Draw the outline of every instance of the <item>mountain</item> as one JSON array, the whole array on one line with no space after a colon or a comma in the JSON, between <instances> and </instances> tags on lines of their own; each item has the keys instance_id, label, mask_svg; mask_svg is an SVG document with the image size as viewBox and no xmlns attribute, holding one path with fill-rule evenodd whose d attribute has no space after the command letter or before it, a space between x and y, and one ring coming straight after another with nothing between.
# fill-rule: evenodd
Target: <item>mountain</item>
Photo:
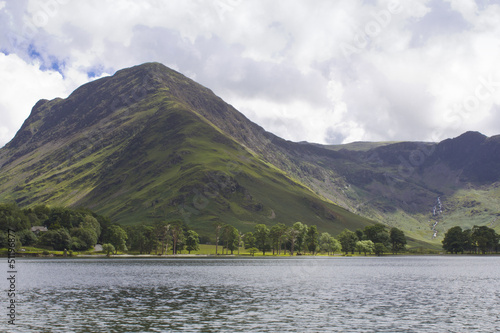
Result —
<instances>
[{"instance_id":1,"label":"mountain","mask_svg":"<svg viewBox=\"0 0 500 333\"><path fill-rule=\"evenodd\" d=\"M39 101L13 140L0 150L0 201L15 201L24 206L46 203L52 205L85 206L125 224L159 220L183 219L203 234L213 233L212 222L219 221L230 223L244 231L251 229L255 223L272 224L282 222L289 225L296 221L317 225L320 230L336 233L347 227L353 230L376 221L403 229L412 239L438 247L445 231L454 226L486 225L500 231L500 136L488 137L476 132L468 132L458 137L440 142L363 142L332 146L286 141L264 130L203 86L158 63L150 63L118 71L115 75L91 82L75 90L68 98Z\"/></svg>"},{"instance_id":2,"label":"mountain","mask_svg":"<svg viewBox=\"0 0 500 333\"><path fill-rule=\"evenodd\" d=\"M361 228L374 222L350 212L319 195L278 167L290 157L280 157L285 141L265 131L215 95L211 91L180 74L158 63L150 63L119 71L114 75L84 85L76 90L67 99L39 100L13 140L0 150L0 201L15 201L22 206L41 204L88 207L117 221L126 224L164 220L182 219L202 234L212 234L214 222L220 221L232 224L243 231L251 230L256 223L274 224L281 222L289 225L297 221L317 225L319 229L336 233L346 228Z\"/></svg>"}]
</instances>

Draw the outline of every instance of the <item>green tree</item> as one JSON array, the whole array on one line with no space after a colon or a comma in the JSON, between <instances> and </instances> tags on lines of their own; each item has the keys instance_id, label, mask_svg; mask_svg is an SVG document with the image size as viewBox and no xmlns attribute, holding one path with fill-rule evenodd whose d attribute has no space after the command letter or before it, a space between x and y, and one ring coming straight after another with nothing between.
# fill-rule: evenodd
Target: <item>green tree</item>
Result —
<instances>
[{"instance_id":1,"label":"green tree","mask_svg":"<svg viewBox=\"0 0 500 333\"><path fill-rule=\"evenodd\" d=\"M283 223L279 223L271 227L270 232L270 237L272 246L273 254L274 256L275 252L276 251L279 255L281 248L281 244L284 238L283 236L285 235L286 231L286 227Z\"/></svg>"},{"instance_id":2,"label":"green tree","mask_svg":"<svg viewBox=\"0 0 500 333\"><path fill-rule=\"evenodd\" d=\"M385 248L390 246L390 238L389 234L386 229L386 228L383 224L377 223L378 224L366 226L363 231L366 240L370 240L374 243L380 243L384 244Z\"/></svg>"},{"instance_id":3,"label":"green tree","mask_svg":"<svg viewBox=\"0 0 500 333\"><path fill-rule=\"evenodd\" d=\"M266 225L262 224L257 224L255 227L255 233L254 233L256 240L256 246L259 250L263 252L263 256L265 253L268 248L268 240L270 231Z\"/></svg>"},{"instance_id":4,"label":"green tree","mask_svg":"<svg viewBox=\"0 0 500 333\"><path fill-rule=\"evenodd\" d=\"M187 232L186 239L186 250L188 251L189 255L191 251L195 251L199 250L199 234L192 230L188 230Z\"/></svg>"},{"instance_id":5,"label":"green tree","mask_svg":"<svg viewBox=\"0 0 500 333\"><path fill-rule=\"evenodd\" d=\"M305 237L307 230L307 226L300 222L295 222L292 227L289 231L289 238L291 247L290 255L291 253L292 257L294 252L296 249L299 254L302 250L305 239Z\"/></svg>"},{"instance_id":6,"label":"green tree","mask_svg":"<svg viewBox=\"0 0 500 333\"><path fill-rule=\"evenodd\" d=\"M364 240L356 242L356 249L360 255L362 251L366 257L368 252L369 253L373 252L375 247L373 242L369 240Z\"/></svg>"},{"instance_id":7,"label":"green tree","mask_svg":"<svg viewBox=\"0 0 500 333\"><path fill-rule=\"evenodd\" d=\"M115 254L117 254L119 250L120 251L125 252L127 251L126 242L128 238L128 236L125 230L119 226L117 225L112 225L109 229L109 243L111 243L115 248Z\"/></svg>"},{"instance_id":8,"label":"green tree","mask_svg":"<svg viewBox=\"0 0 500 333\"><path fill-rule=\"evenodd\" d=\"M50 230L46 232L42 233L38 239L38 244L43 247L51 247L57 251L62 251L66 249L70 249L72 241L71 236L65 228L61 228L56 230Z\"/></svg>"},{"instance_id":9,"label":"green tree","mask_svg":"<svg viewBox=\"0 0 500 333\"><path fill-rule=\"evenodd\" d=\"M76 237L78 240L74 243L79 245L74 245L74 250L80 251L83 250L87 250L91 248L97 244L98 237L94 229L90 227L84 228L85 227L73 228L70 233L72 237Z\"/></svg>"},{"instance_id":10,"label":"green tree","mask_svg":"<svg viewBox=\"0 0 500 333\"><path fill-rule=\"evenodd\" d=\"M488 252L494 252L498 244L498 236L494 229L484 226L474 226L472 229L472 239L478 249L482 254L486 254Z\"/></svg>"},{"instance_id":11,"label":"green tree","mask_svg":"<svg viewBox=\"0 0 500 333\"><path fill-rule=\"evenodd\" d=\"M306 240L307 249L308 249L310 253L315 254L319 246L319 242L318 237L319 233L318 233L316 225L312 225L308 227L305 242Z\"/></svg>"},{"instance_id":12,"label":"green tree","mask_svg":"<svg viewBox=\"0 0 500 333\"><path fill-rule=\"evenodd\" d=\"M300 229L302 228L302 223L300 222L296 222L288 231L288 237L290 244L290 255L293 256L295 248L295 245L297 241L298 234L300 233Z\"/></svg>"},{"instance_id":13,"label":"green tree","mask_svg":"<svg viewBox=\"0 0 500 333\"><path fill-rule=\"evenodd\" d=\"M251 248L249 248L248 251L253 257L255 254L256 253L260 250L254 247Z\"/></svg>"},{"instance_id":14,"label":"green tree","mask_svg":"<svg viewBox=\"0 0 500 333\"><path fill-rule=\"evenodd\" d=\"M221 229L223 228L224 224L220 222L216 222L214 223L215 233L215 238L216 252L216 256L218 253L218 247L220 239Z\"/></svg>"},{"instance_id":15,"label":"green tree","mask_svg":"<svg viewBox=\"0 0 500 333\"><path fill-rule=\"evenodd\" d=\"M381 256L383 253L387 252L387 249L383 243L375 243L374 246L374 252L377 256Z\"/></svg>"},{"instance_id":16,"label":"green tree","mask_svg":"<svg viewBox=\"0 0 500 333\"><path fill-rule=\"evenodd\" d=\"M297 236L296 247L297 252L300 254L307 248L306 239L308 229L308 225L307 224L303 224L299 222L300 224L295 223L300 227L298 228L299 232Z\"/></svg>"},{"instance_id":17,"label":"green tree","mask_svg":"<svg viewBox=\"0 0 500 333\"><path fill-rule=\"evenodd\" d=\"M255 244L256 240L252 232L248 232L243 236L245 247L245 249L249 249L255 247Z\"/></svg>"},{"instance_id":18,"label":"green tree","mask_svg":"<svg viewBox=\"0 0 500 333\"><path fill-rule=\"evenodd\" d=\"M322 252L326 252L329 256L330 248L330 238L332 237L328 232L324 232L320 234L319 243L320 249Z\"/></svg>"},{"instance_id":19,"label":"green tree","mask_svg":"<svg viewBox=\"0 0 500 333\"><path fill-rule=\"evenodd\" d=\"M233 254L235 249L236 251L239 247L239 232L235 227L230 225L226 225L224 228L224 238L226 245L226 247L227 251L231 251L231 254Z\"/></svg>"},{"instance_id":20,"label":"green tree","mask_svg":"<svg viewBox=\"0 0 500 333\"><path fill-rule=\"evenodd\" d=\"M36 244L38 238L32 231L28 229L24 229L16 233L16 234L20 241L23 246L31 246Z\"/></svg>"},{"instance_id":21,"label":"green tree","mask_svg":"<svg viewBox=\"0 0 500 333\"><path fill-rule=\"evenodd\" d=\"M331 252L333 256L334 255L336 251L337 252L341 251L342 247L340 242L335 238L334 237L330 237L330 242L329 252Z\"/></svg>"},{"instance_id":22,"label":"green tree","mask_svg":"<svg viewBox=\"0 0 500 333\"><path fill-rule=\"evenodd\" d=\"M170 224L170 230L172 238L172 252L175 256L179 250L180 251L182 248L181 244L183 243L184 239L183 229L182 222L180 221L175 221Z\"/></svg>"},{"instance_id":23,"label":"green tree","mask_svg":"<svg viewBox=\"0 0 500 333\"><path fill-rule=\"evenodd\" d=\"M108 243L102 245L103 250L106 254L108 257L113 253L115 252L115 248L112 244Z\"/></svg>"},{"instance_id":24,"label":"green tree","mask_svg":"<svg viewBox=\"0 0 500 333\"><path fill-rule=\"evenodd\" d=\"M337 238L341 244L342 248L342 251L346 254L351 251L353 255L354 254L356 243L358 240L356 233L351 231L347 229L344 229L338 236Z\"/></svg>"},{"instance_id":25,"label":"green tree","mask_svg":"<svg viewBox=\"0 0 500 333\"><path fill-rule=\"evenodd\" d=\"M463 253L465 249L466 244L465 243L466 238L464 232L460 226L456 226L451 228L445 233L444 238L442 242L442 246L444 250L448 252L457 254L459 252Z\"/></svg>"},{"instance_id":26,"label":"green tree","mask_svg":"<svg viewBox=\"0 0 500 333\"><path fill-rule=\"evenodd\" d=\"M392 246L392 250L394 254L396 254L401 251L405 249L407 242L405 235L403 231L395 227L392 227L390 231L390 239Z\"/></svg>"}]
</instances>

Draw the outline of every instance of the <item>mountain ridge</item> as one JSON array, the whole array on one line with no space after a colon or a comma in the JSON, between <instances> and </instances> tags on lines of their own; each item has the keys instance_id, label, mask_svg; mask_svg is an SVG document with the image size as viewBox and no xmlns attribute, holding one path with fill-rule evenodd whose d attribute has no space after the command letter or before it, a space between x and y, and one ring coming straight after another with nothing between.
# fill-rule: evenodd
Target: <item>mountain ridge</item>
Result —
<instances>
[{"instance_id":1,"label":"mountain ridge","mask_svg":"<svg viewBox=\"0 0 500 333\"><path fill-rule=\"evenodd\" d=\"M200 227L202 218L212 221L222 218L245 227L257 221L267 223L275 221L294 222L294 215L288 213L284 201L302 208L295 219L318 220L324 230L339 231L340 226L353 228L375 221L401 228L415 239L436 243L447 228L456 223L466 227L474 223L489 224L500 214L498 184L500 177L500 136L487 137L477 132L470 132L436 143L416 142L360 143L335 147L301 142L297 143L279 138L251 121L207 88L159 63L149 63L118 71L115 75L88 83L77 89L67 99L42 100L35 104L30 115L13 140L0 150L0 200L14 200L22 205L49 202L71 205L85 205L124 220L129 216L143 216L143 220L187 217ZM438 197L445 208L439 217L431 213ZM275 195L287 197L281 203L258 186ZM204 208L195 202L195 197L210 202ZM170 190L161 190L160 186L169 186ZM193 156L208 162L200 163ZM268 219L277 214L277 221ZM208 184L217 190L204 188ZM345 221L356 221L351 226ZM364 216L358 219L352 213ZM469 207L473 201L480 203Z\"/></svg>"},{"instance_id":2,"label":"mountain ridge","mask_svg":"<svg viewBox=\"0 0 500 333\"><path fill-rule=\"evenodd\" d=\"M148 64L117 72L115 76L94 81L79 88L67 98L38 102L16 137L0 153L0 187L3 191L0 200L13 199L21 205L44 203L87 207L109 214L113 219L133 223L164 219L184 218L207 234L211 229L211 223L220 219L246 229L258 222L268 223L283 222L289 224L298 219L313 220L324 230L339 230L346 226L371 224L370 220L355 215L317 195L234 139L238 139L249 146L258 147L254 142L267 137L274 138L217 97L208 89L159 64ZM207 205L195 201L201 199L208 201Z\"/></svg>"}]
</instances>

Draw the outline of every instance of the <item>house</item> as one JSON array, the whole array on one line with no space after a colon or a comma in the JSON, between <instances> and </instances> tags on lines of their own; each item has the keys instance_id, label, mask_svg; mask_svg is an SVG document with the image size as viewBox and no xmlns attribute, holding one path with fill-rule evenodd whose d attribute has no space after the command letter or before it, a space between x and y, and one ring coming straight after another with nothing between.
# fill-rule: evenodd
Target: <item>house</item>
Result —
<instances>
[{"instance_id":1,"label":"house","mask_svg":"<svg viewBox=\"0 0 500 333\"><path fill-rule=\"evenodd\" d=\"M37 235L37 236L41 233L39 232L44 232L48 231L47 227L43 226L33 226L31 229L31 231Z\"/></svg>"}]
</instances>

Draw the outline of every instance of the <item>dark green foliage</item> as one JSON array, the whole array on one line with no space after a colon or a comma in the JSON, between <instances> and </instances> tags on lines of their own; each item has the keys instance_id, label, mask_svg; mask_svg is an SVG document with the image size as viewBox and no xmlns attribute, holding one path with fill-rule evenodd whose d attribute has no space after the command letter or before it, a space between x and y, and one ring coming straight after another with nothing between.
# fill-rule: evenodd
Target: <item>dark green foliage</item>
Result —
<instances>
[{"instance_id":1,"label":"dark green foliage","mask_svg":"<svg viewBox=\"0 0 500 333\"><path fill-rule=\"evenodd\" d=\"M280 254L282 245L282 243L285 239L285 236L287 231L287 227L282 223L280 223L273 225L270 229L270 235L271 245L273 252L274 255L276 251L279 255Z\"/></svg>"},{"instance_id":2,"label":"dark green foliage","mask_svg":"<svg viewBox=\"0 0 500 333\"><path fill-rule=\"evenodd\" d=\"M32 232L28 229L24 229L16 233L16 235L19 239L22 245L25 246L33 246L36 244L38 237ZM1 245L0 248L2 247Z\"/></svg>"},{"instance_id":3,"label":"dark green foliage","mask_svg":"<svg viewBox=\"0 0 500 333\"><path fill-rule=\"evenodd\" d=\"M375 243L374 246L374 252L377 256L381 256L383 253L387 252L387 249L383 243Z\"/></svg>"},{"instance_id":4,"label":"dark green foliage","mask_svg":"<svg viewBox=\"0 0 500 333\"><path fill-rule=\"evenodd\" d=\"M404 250L407 243L407 241L405 235L403 231L395 227L392 227L390 231L390 241L392 245L392 249L393 253L398 253Z\"/></svg>"},{"instance_id":5,"label":"dark green foliage","mask_svg":"<svg viewBox=\"0 0 500 333\"><path fill-rule=\"evenodd\" d=\"M268 245L270 229L265 225L263 224L259 224L255 226L255 231L254 233L256 241L256 246L259 250L263 252L263 256L265 253L269 248L269 243Z\"/></svg>"},{"instance_id":6,"label":"dark green foliage","mask_svg":"<svg viewBox=\"0 0 500 333\"><path fill-rule=\"evenodd\" d=\"M55 250L87 250L96 244L103 228L106 226L107 219L90 211L85 209L53 208L43 205L36 206L32 208L24 209L19 208L16 204L0 204L0 229L4 232L10 229L16 232L16 235L22 246L31 246L40 245L46 247L51 247ZM50 231L46 232L40 231L38 236L30 230L32 226L47 226Z\"/></svg>"},{"instance_id":7,"label":"dark green foliage","mask_svg":"<svg viewBox=\"0 0 500 333\"><path fill-rule=\"evenodd\" d=\"M495 231L495 230L485 226L474 226L472 230L472 238L477 248L482 254L486 254L488 252L494 252L497 250L499 242L499 235Z\"/></svg>"},{"instance_id":8,"label":"dark green foliage","mask_svg":"<svg viewBox=\"0 0 500 333\"><path fill-rule=\"evenodd\" d=\"M195 251L199 250L199 238L198 234L194 231L192 230L188 230L186 236L186 250L187 250L189 254L191 251Z\"/></svg>"},{"instance_id":9,"label":"dark green foliage","mask_svg":"<svg viewBox=\"0 0 500 333\"><path fill-rule=\"evenodd\" d=\"M106 240L115 247L115 254L119 251L127 251L126 242L128 237L126 232L120 226L116 225L113 225L108 228L108 232Z\"/></svg>"},{"instance_id":10,"label":"dark green foliage","mask_svg":"<svg viewBox=\"0 0 500 333\"><path fill-rule=\"evenodd\" d=\"M378 224L366 226L363 231L364 236L367 240L371 240L374 244L378 243L382 243L386 248L390 246L390 236L386 229L386 228L387 227L382 224L376 223Z\"/></svg>"},{"instance_id":11,"label":"dark green foliage","mask_svg":"<svg viewBox=\"0 0 500 333\"><path fill-rule=\"evenodd\" d=\"M319 234L315 225L313 225L308 227L307 231L306 240L307 247L310 253L315 254L319 247L319 240L318 238Z\"/></svg>"},{"instance_id":12,"label":"dark green foliage","mask_svg":"<svg viewBox=\"0 0 500 333\"><path fill-rule=\"evenodd\" d=\"M471 229L462 230L461 226L456 226L449 229L446 233L442 242L443 246L443 249L449 252L457 254L459 252L464 253L464 251L477 253L478 252L484 254L489 253L498 252L500 237L494 229L484 226L475 226Z\"/></svg>"},{"instance_id":13,"label":"dark green foliage","mask_svg":"<svg viewBox=\"0 0 500 333\"><path fill-rule=\"evenodd\" d=\"M165 242L165 235L157 235L153 226L149 226L144 224L133 226L126 226L125 229L127 233L128 237L127 242L127 248L132 251L139 251L140 254L147 253L151 253L156 247L159 240ZM158 230L162 230L159 227Z\"/></svg>"},{"instance_id":14,"label":"dark green foliage","mask_svg":"<svg viewBox=\"0 0 500 333\"><path fill-rule=\"evenodd\" d=\"M0 230L7 232L8 230L15 231L19 231L31 228L28 217L25 214L16 204L0 204Z\"/></svg>"},{"instance_id":15,"label":"dark green foliage","mask_svg":"<svg viewBox=\"0 0 500 333\"><path fill-rule=\"evenodd\" d=\"M358 242L358 237L357 237L355 232L346 229L340 233L337 237L337 238L341 244L342 248L342 251L346 254L350 251L353 255L354 253L357 240Z\"/></svg>"},{"instance_id":16,"label":"dark green foliage","mask_svg":"<svg viewBox=\"0 0 500 333\"><path fill-rule=\"evenodd\" d=\"M37 244L42 247L51 247L57 251L67 250L71 249L72 239L66 228L60 228L56 230L50 230L43 233L39 236ZM78 244L79 246L84 244Z\"/></svg>"},{"instance_id":17,"label":"dark green foliage","mask_svg":"<svg viewBox=\"0 0 500 333\"><path fill-rule=\"evenodd\" d=\"M232 255L233 254L235 249L236 250L237 250L239 246L239 234L238 230L234 227L229 225L224 226L223 236L223 240L225 244L225 248L230 251Z\"/></svg>"},{"instance_id":18,"label":"dark green foliage","mask_svg":"<svg viewBox=\"0 0 500 333\"><path fill-rule=\"evenodd\" d=\"M243 237L244 242L245 246L245 250L246 249L254 248L256 240L252 232L247 232Z\"/></svg>"},{"instance_id":19,"label":"dark green foliage","mask_svg":"<svg viewBox=\"0 0 500 333\"><path fill-rule=\"evenodd\" d=\"M462 228L460 226L456 226L449 229L446 233L442 242L444 250L448 252L454 253L456 254L460 252L463 253L465 249L466 245L465 243L466 237L463 232Z\"/></svg>"}]
</instances>

